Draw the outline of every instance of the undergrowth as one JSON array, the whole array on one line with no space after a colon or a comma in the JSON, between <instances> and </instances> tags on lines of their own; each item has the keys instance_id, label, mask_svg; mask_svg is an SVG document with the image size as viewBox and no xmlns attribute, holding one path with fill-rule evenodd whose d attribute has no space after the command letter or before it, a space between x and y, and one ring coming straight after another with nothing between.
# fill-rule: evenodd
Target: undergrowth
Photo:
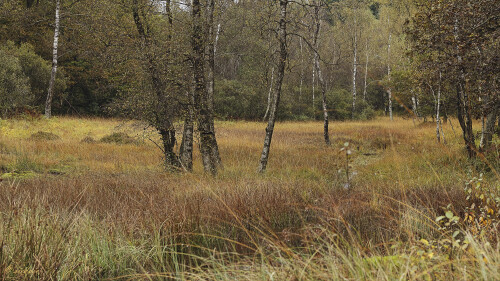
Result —
<instances>
[{"instance_id":1,"label":"undergrowth","mask_svg":"<svg viewBox=\"0 0 500 281\"><path fill-rule=\"evenodd\" d=\"M409 121L386 121L333 123L332 147L326 147L322 142L321 123L278 123L268 173L260 176L255 173L264 125L255 123L223 122L217 124L217 133L225 168L216 178L203 175L198 161L192 174L167 173L161 169L161 154L153 144L136 145L132 143L112 144L81 140L88 136L99 139L120 129L128 135L142 134L136 127L118 120L60 118L56 120L2 121L0 155L2 172L31 171L31 177L2 177L0 184L0 275L3 280L227 280L499 280L500 258L498 234L500 210L498 164L490 161L486 168L466 159L460 138L447 131L447 145L435 143L432 127L414 125ZM31 130L47 130L62 137L57 142L45 140L33 141L27 140Z\"/></svg>"}]
</instances>

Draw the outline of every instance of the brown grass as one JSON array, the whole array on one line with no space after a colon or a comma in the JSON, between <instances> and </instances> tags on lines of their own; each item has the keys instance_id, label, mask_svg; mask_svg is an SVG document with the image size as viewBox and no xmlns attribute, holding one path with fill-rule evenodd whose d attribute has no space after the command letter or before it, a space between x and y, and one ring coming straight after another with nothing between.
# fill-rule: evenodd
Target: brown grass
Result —
<instances>
[{"instance_id":1,"label":"brown grass","mask_svg":"<svg viewBox=\"0 0 500 281\"><path fill-rule=\"evenodd\" d=\"M124 132L132 136L157 139L153 132L140 130L134 122L117 120L60 118L55 120L23 121L2 121L0 160L5 174L14 170L20 159L37 167L32 176L25 178L11 177L0 182L0 211L13 216L25 208L39 210L65 217L86 216L111 236L122 236L131 241L147 237L153 239L158 236L172 242L225 251L249 254L273 241L291 247L305 247L319 236L311 230L319 226L341 236L358 237L364 251L374 250L367 245L383 245L392 239L405 240L417 239L424 233L435 231L434 218L443 212L442 208L451 203L458 213L463 212L466 202L462 187L471 175L480 174L466 161L460 138L446 126L447 145L436 143L433 129L425 126L414 126L412 121L380 119L368 122L332 123L332 147L325 146L322 141L322 126L319 122L277 123L267 174L257 175L256 170L266 124L247 122L221 122L217 124L217 136L225 168L215 179L203 174L197 151L195 155L194 174L166 173L161 166L161 153L148 141L141 145L129 144L86 143L81 141L86 135L98 139L114 132ZM339 151L345 142L350 142L354 153L350 163L354 173L351 190L344 189L345 181L345 154ZM26 138L36 129L48 129L62 138L57 141L31 141ZM64 174L50 173L55 170L63 170Z\"/></svg>"}]
</instances>

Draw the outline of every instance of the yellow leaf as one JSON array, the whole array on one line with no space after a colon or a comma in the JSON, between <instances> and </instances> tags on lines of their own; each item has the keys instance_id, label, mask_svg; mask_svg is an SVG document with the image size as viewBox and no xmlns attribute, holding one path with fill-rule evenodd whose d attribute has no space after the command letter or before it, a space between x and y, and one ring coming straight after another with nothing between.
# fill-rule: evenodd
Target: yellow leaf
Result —
<instances>
[{"instance_id":1,"label":"yellow leaf","mask_svg":"<svg viewBox=\"0 0 500 281\"><path fill-rule=\"evenodd\" d=\"M421 242L425 245L428 246L429 244L428 240L424 239L421 239L420 242Z\"/></svg>"}]
</instances>

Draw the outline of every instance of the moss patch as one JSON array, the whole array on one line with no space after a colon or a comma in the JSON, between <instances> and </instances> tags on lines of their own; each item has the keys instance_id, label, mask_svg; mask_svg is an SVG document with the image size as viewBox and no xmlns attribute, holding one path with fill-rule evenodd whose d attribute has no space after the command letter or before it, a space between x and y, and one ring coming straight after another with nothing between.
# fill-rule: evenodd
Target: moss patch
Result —
<instances>
[{"instance_id":1,"label":"moss patch","mask_svg":"<svg viewBox=\"0 0 500 281\"><path fill-rule=\"evenodd\" d=\"M137 144L138 142L136 139L123 132L119 132L108 135L107 135L100 139L100 142L106 143L125 144Z\"/></svg>"},{"instance_id":2,"label":"moss patch","mask_svg":"<svg viewBox=\"0 0 500 281\"><path fill-rule=\"evenodd\" d=\"M57 135L49 132L39 131L36 133L32 134L29 138L29 140L36 141L51 141L58 140L61 138Z\"/></svg>"},{"instance_id":3,"label":"moss patch","mask_svg":"<svg viewBox=\"0 0 500 281\"><path fill-rule=\"evenodd\" d=\"M87 136L80 141L83 143L96 143L96 140L90 136Z\"/></svg>"}]
</instances>

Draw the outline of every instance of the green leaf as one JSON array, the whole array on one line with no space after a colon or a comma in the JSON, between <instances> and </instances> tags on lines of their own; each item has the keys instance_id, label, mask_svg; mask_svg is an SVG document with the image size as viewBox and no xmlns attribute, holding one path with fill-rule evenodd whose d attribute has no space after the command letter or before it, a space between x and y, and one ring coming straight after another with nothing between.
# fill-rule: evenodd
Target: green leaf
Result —
<instances>
[{"instance_id":1,"label":"green leaf","mask_svg":"<svg viewBox=\"0 0 500 281\"><path fill-rule=\"evenodd\" d=\"M449 211L448 210L445 214L445 216L449 219L453 218L454 215L453 212Z\"/></svg>"}]
</instances>

